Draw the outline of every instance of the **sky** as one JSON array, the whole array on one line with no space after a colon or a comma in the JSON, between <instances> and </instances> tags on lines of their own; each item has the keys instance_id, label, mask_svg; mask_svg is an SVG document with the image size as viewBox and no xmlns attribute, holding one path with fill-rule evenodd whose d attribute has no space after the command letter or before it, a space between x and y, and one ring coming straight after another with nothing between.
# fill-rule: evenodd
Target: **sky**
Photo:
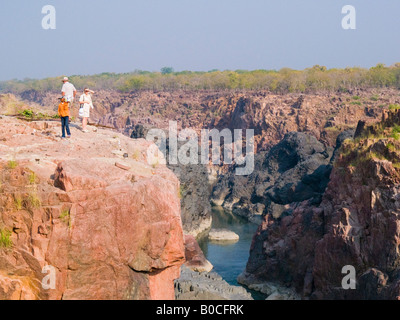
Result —
<instances>
[{"instance_id":1,"label":"sky","mask_svg":"<svg viewBox=\"0 0 400 320\"><path fill-rule=\"evenodd\" d=\"M49 77L95 74L105 72L125 73L136 70L158 71L164 67L173 67L175 71L190 70L194 71L225 70L281 69L285 67L301 70L317 64L332 68L341 68L356 66L368 68L380 63L391 65L400 61L400 0L394 0L227 0L11 0L0 0L0 80L33 78L38 79ZM356 11L356 29L342 29L342 19L347 15L342 13L344 5L352 5ZM41 10L46 4L55 8L55 29L43 29L42 20L48 15Z\"/></svg>"}]
</instances>

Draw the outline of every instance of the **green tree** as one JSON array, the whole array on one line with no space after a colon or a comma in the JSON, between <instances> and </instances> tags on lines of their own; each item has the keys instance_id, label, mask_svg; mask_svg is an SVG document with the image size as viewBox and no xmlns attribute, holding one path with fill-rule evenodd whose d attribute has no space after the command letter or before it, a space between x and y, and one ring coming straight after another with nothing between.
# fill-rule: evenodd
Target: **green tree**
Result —
<instances>
[{"instance_id":1,"label":"green tree","mask_svg":"<svg viewBox=\"0 0 400 320\"><path fill-rule=\"evenodd\" d=\"M168 74L170 74L174 72L174 69L171 67L163 67L161 70L161 72L163 75Z\"/></svg>"}]
</instances>

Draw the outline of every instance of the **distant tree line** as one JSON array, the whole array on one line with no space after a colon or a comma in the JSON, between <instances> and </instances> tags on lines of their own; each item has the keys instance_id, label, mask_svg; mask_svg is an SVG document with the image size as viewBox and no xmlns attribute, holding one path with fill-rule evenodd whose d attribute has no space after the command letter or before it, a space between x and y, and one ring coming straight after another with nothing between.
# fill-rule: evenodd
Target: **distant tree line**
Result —
<instances>
[{"instance_id":1,"label":"distant tree line","mask_svg":"<svg viewBox=\"0 0 400 320\"><path fill-rule=\"evenodd\" d=\"M176 90L268 90L275 93L289 93L336 92L340 91L346 92L355 88L376 88L391 87L400 89L400 62L388 67L383 64L379 64L369 69L356 67L341 69L327 69L326 67L317 65L303 70L296 70L285 68L278 71L274 70L256 70L252 71L242 70L228 71L212 70L208 72L201 72L187 71L175 72L172 67L163 67L160 72L152 72L137 70L133 72L120 74L112 73L105 73L87 76L73 75L69 77L77 88L90 87L94 89L112 89L127 92L141 90L171 91ZM60 78L12 80L0 82L0 92L4 93L8 92L17 94L27 90L46 91L60 91Z\"/></svg>"}]
</instances>

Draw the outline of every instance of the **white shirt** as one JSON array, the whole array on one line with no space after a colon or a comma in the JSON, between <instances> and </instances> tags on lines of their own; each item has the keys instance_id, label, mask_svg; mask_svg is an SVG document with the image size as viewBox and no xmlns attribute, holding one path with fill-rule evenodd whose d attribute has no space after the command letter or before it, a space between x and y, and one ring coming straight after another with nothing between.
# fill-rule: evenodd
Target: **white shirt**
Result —
<instances>
[{"instance_id":1,"label":"white shirt","mask_svg":"<svg viewBox=\"0 0 400 320\"><path fill-rule=\"evenodd\" d=\"M89 104L85 104L84 107L88 107L89 106L93 109L94 107L92 101L91 95L89 94L82 94L80 97L79 101L82 105L85 102Z\"/></svg>"},{"instance_id":2,"label":"white shirt","mask_svg":"<svg viewBox=\"0 0 400 320\"><path fill-rule=\"evenodd\" d=\"M73 98L73 94L76 90L73 84L69 82L65 82L63 86L61 91L64 92L65 96L67 99L68 100L69 98Z\"/></svg>"}]
</instances>

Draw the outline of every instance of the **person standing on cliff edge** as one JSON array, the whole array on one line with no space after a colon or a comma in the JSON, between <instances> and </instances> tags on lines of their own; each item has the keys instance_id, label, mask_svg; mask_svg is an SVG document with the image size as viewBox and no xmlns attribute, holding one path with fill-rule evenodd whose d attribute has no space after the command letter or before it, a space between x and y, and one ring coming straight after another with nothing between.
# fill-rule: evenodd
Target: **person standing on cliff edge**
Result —
<instances>
[{"instance_id":1,"label":"person standing on cliff edge","mask_svg":"<svg viewBox=\"0 0 400 320\"><path fill-rule=\"evenodd\" d=\"M66 102L69 104L69 108L71 112L71 117L75 118L76 120L77 115L73 107L73 103L75 99L77 91L73 84L69 82L69 78L68 77L64 77L62 81L63 83L62 90L61 88L62 94L62 96L65 97Z\"/></svg>"},{"instance_id":2,"label":"person standing on cliff edge","mask_svg":"<svg viewBox=\"0 0 400 320\"><path fill-rule=\"evenodd\" d=\"M62 139L66 138L65 132L66 134L66 131L69 139L71 136L71 134L69 126L69 114L70 116L69 109L69 104L64 97L62 97L58 99L60 99L60 103L58 107L58 113L61 119L62 131Z\"/></svg>"},{"instance_id":3,"label":"person standing on cliff edge","mask_svg":"<svg viewBox=\"0 0 400 320\"><path fill-rule=\"evenodd\" d=\"M84 94L82 95L81 96L79 101L81 105L80 110L80 115L82 118L82 131L84 132L88 132L87 127L88 120L90 116L90 109L94 109L94 106L93 106L91 94L95 92L87 88L84 89Z\"/></svg>"}]
</instances>

